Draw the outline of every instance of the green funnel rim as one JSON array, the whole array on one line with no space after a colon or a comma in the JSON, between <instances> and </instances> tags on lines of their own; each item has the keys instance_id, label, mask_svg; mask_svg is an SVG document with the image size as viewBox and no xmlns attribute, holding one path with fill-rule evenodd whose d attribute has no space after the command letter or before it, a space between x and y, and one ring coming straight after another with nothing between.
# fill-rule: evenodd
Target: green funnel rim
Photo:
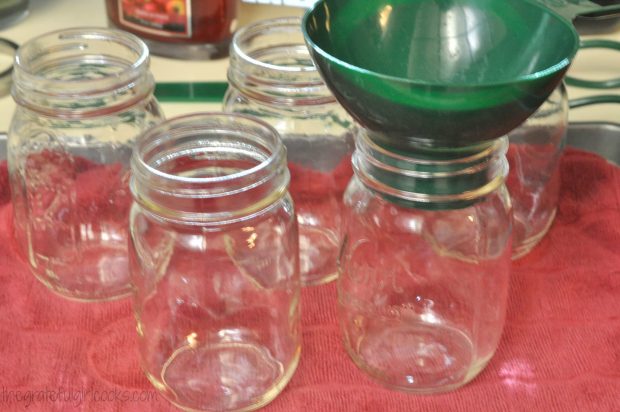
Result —
<instances>
[{"instance_id":1,"label":"green funnel rim","mask_svg":"<svg viewBox=\"0 0 620 412\"><path fill-rule=\"evenodd\" d=\"M552 16L562 23L566 27L573 37L573 45L571 53L555 64L539 71L503 81L490 82L486 83L438 83L416 79L412 79L389 75L366 69L347 62L336 57L330 54L324 50L313 41L307 30L309 19L317 9L324 6L327 0L320 0L315 2L313 6L306 11L303 16L301 25L303 34L308 47L312 49L332 63L363 75L372 76L393 82L401 83L405 83L416 86L474 88L507 86L512 84L531 81L549 76L554 74L569 66L579 49L580 43L579 36L575 28L571 22L551 8L548 8L534 0L521 0L540 10L544 13Z\"/></svg>"}]
</instances>

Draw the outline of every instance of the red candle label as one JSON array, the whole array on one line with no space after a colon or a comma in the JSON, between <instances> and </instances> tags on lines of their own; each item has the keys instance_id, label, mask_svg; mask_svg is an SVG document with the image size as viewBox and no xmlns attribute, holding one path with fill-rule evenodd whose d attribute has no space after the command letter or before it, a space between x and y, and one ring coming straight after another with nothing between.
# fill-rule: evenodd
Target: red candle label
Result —
<instances>
[{"instance_id":1,"label":"red candle label","mask_svg":"<svg viewBox=\"0 0 620 412\"><path fill-rule=\"evenodd\" d=\"M192 36L191 19L191 0L118 0L118 7L120 20L123 25L130 27L135 30L161 36L170 37L190 38Z\"/></svg>"}]
</instances>

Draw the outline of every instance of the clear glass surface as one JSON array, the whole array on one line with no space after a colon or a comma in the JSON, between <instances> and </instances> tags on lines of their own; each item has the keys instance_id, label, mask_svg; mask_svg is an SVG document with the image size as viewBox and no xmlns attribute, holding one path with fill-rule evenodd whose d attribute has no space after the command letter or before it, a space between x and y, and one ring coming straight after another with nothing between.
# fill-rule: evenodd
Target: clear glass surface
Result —
<instances>
[{"instance_id":1,"label":"clear glass surface","mask_svg":"<svg viewBox=\"0 0 620 412\"><path fill-rule=\"evenodd\" d=\"M539 243L552 225L556 212L560 188L560 179L559 164L565 146L568 123L568 101L565 88L562 83L535 113L519 127L508 135L510 144L507 154L510 170L506 183L512 199L514 222L513 247L513 260L524 256Z\"/></svg>"},{"instance_id":2,"label":"clear glass surface","mask_svg":"<svg viewBox=\"0 0 620 412\"><path fill-rule=\"evenodd\" d=\"M310 58L302 36L298 17L262 21L240 30L233 38L228 76L230 85L223 104L224 111L253 115L271 124L281 135L288 152L288 164L291 174L290 191L294 201L299 225L300 247L300 266L302 281L305 285L319 284L334 280L337 274L336 262L340 238L342 195L352 174L350 158L354 146L352 136L353 122L324 85Z\"/></svg>"},{"instance_id":3,"label":"clear glass surface","mask_svg":"<svg viewBox=\"0 0 620 412\"><path fill-rule=\"evenodd\" d=\"M131 200L129 189L129 162L132 146L138 134L164 117L153 95L154 81L148 70L148 52L145 45L132 35L101 29L69 29L37 37L20 47L15 66L13 96L18 105L12 120L8 136L8 158L14 213L15 235L22 252L35 276L52 290L68 298L88 301L113 299L128 295L131 291L127 257L128 217Z\"/></svg>"},{"instance_id":4,"label":"clear glass surface","mask_svg":"<svg viewBox=\"0 0 620 412\"><path fill-rule=\"evenodd\" d=\"M487 364L496 350L504 324L507 300L511 247L511 213L509 195L503 183L506 171L504 153L506 144L499 143L482 157L476 155L438 162L382 150L359 138L354 160L355 175L345 193L345 235L340 258L340 275L338 279L338 307L345 348L357 366L379 382L389 388L416 393L433 393L453 390L473 379ZM474 183L470 191L460 191L463 175Z\"/></svg>"},{"instance_id":5,"label":"clear glass surface","mask_svg":"<svg viewBox=\"0 0 620 412\"><path fill-rule=\"evenodd\" d=\"M208 114L183 117L166 122L148 132L138 145L132 163L132 191L135 199L130 218L132 276L135 286L134 305L142 366L151 383L171 402L182 409L206 411L246 411L259 408L274 399L282 390L294 373L300 356L300 289L297 229L292 200L286 189L289 181L284 150L275 130L262 123L240 116Z\"/></svg>"}]
</instances>

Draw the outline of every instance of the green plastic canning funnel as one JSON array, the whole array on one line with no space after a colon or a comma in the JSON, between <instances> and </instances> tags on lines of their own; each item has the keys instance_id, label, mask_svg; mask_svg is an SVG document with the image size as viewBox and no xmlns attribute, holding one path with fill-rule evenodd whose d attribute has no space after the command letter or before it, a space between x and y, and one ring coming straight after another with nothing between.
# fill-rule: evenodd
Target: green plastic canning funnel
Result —
<instances>
[{"instance_id":1,"label":"green plastic canning funnel","mask_svg":"<svg viewBox=\"0 0 620 412\"><path fill-rule=\"evenodd\" d=\"M325 81L336 97L358 122L373 133L373 140L396 149L408 150L411 146L454 149L469 146L500 137L519 125L539 107L561 81L579 47L579 38L571 22L576 15L604 13L620 7L604 7L580 0L405 0L320 0L304 16L302 27L312 57Z\"/></svg>"}]
</instances>

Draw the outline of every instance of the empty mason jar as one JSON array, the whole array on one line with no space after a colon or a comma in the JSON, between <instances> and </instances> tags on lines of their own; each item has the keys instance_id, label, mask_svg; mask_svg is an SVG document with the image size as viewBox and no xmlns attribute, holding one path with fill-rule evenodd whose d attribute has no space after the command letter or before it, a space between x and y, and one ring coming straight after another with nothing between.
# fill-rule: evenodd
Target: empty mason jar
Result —
<instances>
[{"instance_id":1,"label":"empty mason jar","mask_svg":"<svg viewBox=\"0 0 620 412\"><path fill-rule=\"evenodd\" d=\"M134 303L142 367L152 384L171 402L184 409L206 411L248 411L261 407L276 397L294 373L300 356L300 289L297 230L292 201L287 190L289 180L285 150L276 131L266 124L241 115L196 114L170 120L146 132L137 144L132 161L131 189L135 199L130 218L132 279L135 285Z\"/></svg>"},{"instance_id":2,"label":"empty mason jar","mask_svg":"<svg viewBox=\"0 0 620 412\"><path fill-rule=\"evenodd\" d=\"M304 285L319 284L334 280L337 274L336 263L340 238L342 195L352 174L350 159L354 144L351 133L353 122L325 85L310 59L301 30L300 18L284 18L261 21L238 31L232 39L228 77L230 85L224 100L224 111L248 114L258 117L272 125L281 135L288 152L288 163L291 175L290 191L294 201L299 225L301 278Z\"/></svg>"},{"instance_id":3,"label":"empty mason jar","mask_svg":"<svg viewBox=\"0 0 620 412\"><path fill-rule=\"evenodd\" d=\"M510 169L506 183L512 199L514 223L513 236L513 259L524 256L536 246L548 231L554 220L558 203L560 186L560 159L565 145L568 122L568 100L564 84L561 84L537 111L520 126L508 134L510 145L507 153Z\"/></svg>"},{"instance_id":4,"label":"empty mason jar","mask_svg":"<svg viewBox=\"0 0 620 412\"><path fill-rule=\"evenodd\" d=\"M339 315L346 350L357 365L374 379L391 388L416 393L432 393L452 390L470 381L483 369L496 350L505 321L511 252L511 212L509 195L504 185L507 170L505 138L461 153L447 153L441 160L415 153L395 153L376 145L364 131L356 139L357 148L353 156L354 176L345 194L345 238L342 249L338 282Z\"/></svg>"},{"instance_id":5,"label":"empty mason jar","mask_svg":"<svg viewBox=\"0 0 620 412\"><path fill-rule=\"evenodd\" d=\"M153 95L154 81L149 69L148 49L140 39L128 33L98 28L81 28L52 32L30 40L20 47L15 59L12 95L17 104L8 135L8 158L14 214L15 236L35 276L52 290L66 297L82 300L102 300L116 298L130 294L129 270L127 258L128 216L131 200L129 189L129 163L133 143L139 133L162 119L162 113Z\"/></svg>"}]
</instances>

